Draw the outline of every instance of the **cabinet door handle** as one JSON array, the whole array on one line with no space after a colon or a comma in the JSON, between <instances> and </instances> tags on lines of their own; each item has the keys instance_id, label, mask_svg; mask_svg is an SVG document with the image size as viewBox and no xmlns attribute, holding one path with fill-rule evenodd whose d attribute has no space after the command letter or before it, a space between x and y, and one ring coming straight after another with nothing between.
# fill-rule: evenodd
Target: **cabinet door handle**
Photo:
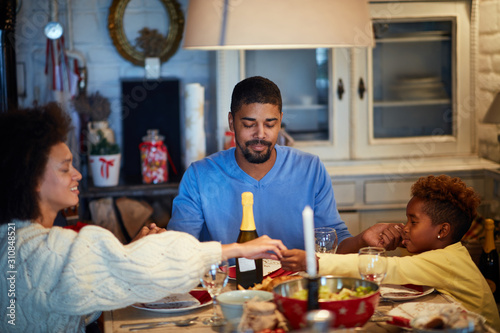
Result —
<instances>
[{"instance_id":1,"label":"cabinet door handle","mask_svg":"<svg viewBox=\"0 0 500 333\"><path fill-rule=\"evenodd\" d=\"M345 91L342 79L339 79L338 82L337 93L339 100L342 100L342 97Z\"/></svg>"},{"instance_id":2,"label":"cabinet door handle","mask_svg":"<svg viewBox=\"0 0 500 333\"><path fill-rule=\"evenodd\" d=\"M360 99L363 99L364 95L364 94L366 90L364 82L362 78L360 78L358 85L358 93L360 97Z\"/></svg>"}]
</instances>

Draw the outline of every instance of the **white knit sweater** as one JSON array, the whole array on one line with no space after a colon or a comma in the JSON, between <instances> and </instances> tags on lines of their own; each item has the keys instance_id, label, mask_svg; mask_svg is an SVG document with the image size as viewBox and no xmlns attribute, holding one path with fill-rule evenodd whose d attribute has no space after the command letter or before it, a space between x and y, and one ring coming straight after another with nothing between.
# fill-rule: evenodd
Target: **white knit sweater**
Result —
<instances>
[{"instance_id":1,"label":"white knit sweater","mask_svg":"<svg viewBox=\"0 0 500 333\"><path fill-rule=\"evenodd\" d=\"M96 319L100 311L121 308L137 302L155 301L171 293L187 292L198 284L201 275L208 267L208 263L221 259L221 245L216 242L201 243L188 234L171 231L148 236L124 247L108 230L95 226L86 226L77 233L71 230L55 227L48 229L38 224L27 221L15 221L9 225L0 225L0 266L1 270L0 287L0 332L85 332L85 325Z\"/></svg>"}]
</instances>

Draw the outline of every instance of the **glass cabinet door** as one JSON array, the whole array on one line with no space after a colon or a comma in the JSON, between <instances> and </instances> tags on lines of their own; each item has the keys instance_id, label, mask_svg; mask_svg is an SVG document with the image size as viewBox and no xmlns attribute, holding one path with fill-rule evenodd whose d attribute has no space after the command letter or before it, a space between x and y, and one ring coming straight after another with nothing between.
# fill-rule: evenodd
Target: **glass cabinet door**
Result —
<instances>
[{"instance_id":1,"label":"glass cabinet door","mask_svg":"<svg viewBox=\"0 0 500 333\"><path fill-rule=\"evenodd\" d=\"M473 65L476 44L471 33L478 26L471 14L471 0L451 1L369 1L375 39L375 48L343 48L319 49L217 51L217 94L219 133L224 133L227 120L228 105L233 87L239 80L259 74L272 80L280 87L283 99L283 121L299 149L319 156L325 162L396 158L406 158L416 156L464 156L473 153L474 116Z\"/></svg>"},{"instance_id":2,"label":"glass cabinet door","mask_svg":"<svg viewBox=\"0 0 500 333\"><path fill-rule=\"evenodd\" d=\"M349 135L350 78L349 74L350 50L345 48L329 49L320 48L316 49L256 50L226 51L217 51L217 94L219 133L223 133L233 87L239 81L250 76L263 76L275 82L280 89L283 101L283 122L286 130L294 140L294 146L304 151L320 156L323 160L348 159L350 154Z\"/></svg>"},{"instance_id":3,"label":"glass cabinet door","mask_svg":"<svg viewBox=\"0 0 500 333\"><path fill-rule=\"evenodd\" d=\"M414 21L392 22L374 20L373 24L374 28L376 45L372 52L373 70L373 135L375 139L386 138L430 136L435 135L453 135L452 86L452 38L454 26L452 20L434 21Z\"/></svg>"},{"instance_id":4,"label":"glass cabinet door","mask_svg":"<svg viewBox=\"0 0 500 333\"><path fill-rule=\"evenodd\" d=\"M471 1L440 1L410 2L384 2L370 3L376 47L368 50L354 50L352 58L353 68L352 73L356 88L353 112L353 159L396 158L466 155L472 153L473 121L472 89L474 53L471 33L472 25L477 23L471 19Z\"/></svg>"},{"instance_id":5,"label":"glass cabinet door","mask_svg":"<svg viewBox=\"0 0 500 333\"><path fill-rule=\"evenodd\" d=\"M245 77L262 76L271 80L277 84L281 91L283 103L283 125L288 133L292 136L295 141L329 140L329 131L328 92L329 86L328 49L296 49L294 50L249 50L245 52Z\"/></svg>"}]
</instances>

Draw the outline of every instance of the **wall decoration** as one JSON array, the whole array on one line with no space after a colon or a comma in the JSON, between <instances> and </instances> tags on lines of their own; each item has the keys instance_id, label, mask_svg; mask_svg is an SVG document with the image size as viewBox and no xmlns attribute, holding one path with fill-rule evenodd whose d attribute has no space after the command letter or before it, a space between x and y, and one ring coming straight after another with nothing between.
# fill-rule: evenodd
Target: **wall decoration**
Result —
<instances>
[{"instance_id":1,"label":"wall decoration","mask_svg":"<svg viewBox=\"0 0 500 333\"><path fill-rule=\"evenodd\" d=\"M113 0L109 13L108 20L108 29L113 43L122 57L136 65L144 67L146 55L143 49L133 44L126 36L124 26L124 16L127 6L131 0ZM168 30L165 37L162 41L160 51L158 56L161 62L166 62L177 50L181 41L184 27L184 16L179 4L176 0L159 0L165 8L167 17L166 19L169 23Z\"/></svg>"}]
</instances>

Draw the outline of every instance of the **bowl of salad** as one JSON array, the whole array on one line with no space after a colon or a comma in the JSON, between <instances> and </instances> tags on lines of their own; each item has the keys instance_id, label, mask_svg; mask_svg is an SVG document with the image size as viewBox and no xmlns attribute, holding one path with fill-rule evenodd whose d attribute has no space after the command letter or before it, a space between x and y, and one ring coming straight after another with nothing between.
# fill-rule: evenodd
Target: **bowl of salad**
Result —
<instances>
[{"instance_id":1,"label":"bowl of salad","mask_svg":"<svg viewBox=\"0 0 500 333\"><path fill-rule=\"evenodd\" d=\"M364 325L373 314L378 303L380 296L379 286L373 282L354 278L325 276L319 278L319 308L328 310L332 312L334 317L332 323L332 328L343 328L360 327ZM287 319L295 330L305 327L305 315L307 311L307 278L302 278L281 283L273 288L274 299L279 309Z\"/></svg>"}]
</instances>

